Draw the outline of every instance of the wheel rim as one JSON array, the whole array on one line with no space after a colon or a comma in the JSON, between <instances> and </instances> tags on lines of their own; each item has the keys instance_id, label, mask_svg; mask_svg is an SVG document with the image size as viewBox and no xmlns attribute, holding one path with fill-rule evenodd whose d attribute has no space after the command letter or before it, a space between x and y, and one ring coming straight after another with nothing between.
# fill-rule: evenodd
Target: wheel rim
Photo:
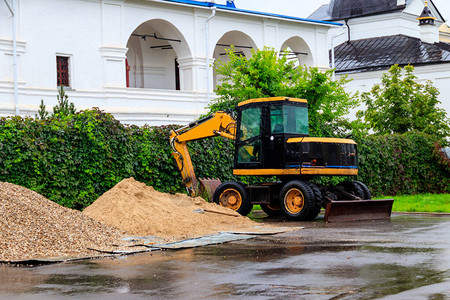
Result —
<instances>
[{"instance_id":1,"label":"wheel rim","mask_svg":"<svg viewBox=\"0 0 450 300\"><path fill-rule=\"evenodd\" d=\"M235 211L237 211L242 205L242 197L240 193L236 190L232 188L228 189L227 189L220 195L219 200L221 206L227 207Z\"/></svg>"},{"instance_id":2,"label":"wheel rim","mask_svg":"<svg viewBox=\"0 0 450 300\"><path fill-rule=\"evenodd\" d=\"M272 205L268 204L267 206L270 210L275 211L280 211L280 209L279 205Z\"/></svg>"},{"instance_id":3,"label":"wheel rim","mask_svg":"<svg viewBox=\"0 0 450 300\"><path fill-rule=\"evenodd\" d=\"M299 189L295 188L293 188L288 191L285 195L284 200L285 207L288 212L292 214L297 214L302 211L302 210L304 206L304 198L303 194Z\"/></svg>"}]
</instances>

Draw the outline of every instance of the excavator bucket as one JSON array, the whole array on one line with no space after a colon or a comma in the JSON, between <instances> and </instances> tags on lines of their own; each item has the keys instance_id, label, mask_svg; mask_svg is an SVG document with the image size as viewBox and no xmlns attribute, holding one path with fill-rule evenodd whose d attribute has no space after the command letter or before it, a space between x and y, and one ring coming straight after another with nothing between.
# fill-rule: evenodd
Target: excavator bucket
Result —
<instances>
[{"instance_id":1,"label":"excavator bucket","mask_svg":"<svg viewBox=\"0 0 450 300\"><path fill-rule=\"evenodd\" d=\"M385 199L381 200L357 200L331 201L327 204L324 219L326 223L342 222L357 221L372 220L389 219L392 211L393 199Z\"/></svg>"},{"instance_id":2,"label":"excavator bucket","mask_svg":"<svg viewBox=\"0 0 450 300\"><path fill-rule=\"evenodd\" d=\"M204 178L199 180L200 182L200 195L202 195L206 194L209 199L212 199L214 193L218 186L222 183L220 179L214 178Z\"/></svg>"}]
</instances>

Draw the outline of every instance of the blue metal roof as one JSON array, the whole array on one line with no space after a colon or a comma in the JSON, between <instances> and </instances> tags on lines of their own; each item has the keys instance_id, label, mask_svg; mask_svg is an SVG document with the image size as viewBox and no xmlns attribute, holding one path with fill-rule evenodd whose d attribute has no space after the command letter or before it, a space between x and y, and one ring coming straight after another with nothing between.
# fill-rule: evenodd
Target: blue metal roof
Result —
<instances>
[{"instance_id":1,"label":"blue metal roof","mask_svg":"<svg viewBox=\"0 0 450 300\"><path fill-rule=\"evenodd\" d=\"M240 9L232 6L222 4L218 4L210 2L190 0L163 0L163 1L190 5L204 7L215 7L218 9L230 11L234 12L251 14L255 15L268 17L279 18L296 21L306 22L327 25L338 26L342 26L342 24L328 21L303 18L296 17L283 15L271 13Z\"/></svg>"}]
</instances>

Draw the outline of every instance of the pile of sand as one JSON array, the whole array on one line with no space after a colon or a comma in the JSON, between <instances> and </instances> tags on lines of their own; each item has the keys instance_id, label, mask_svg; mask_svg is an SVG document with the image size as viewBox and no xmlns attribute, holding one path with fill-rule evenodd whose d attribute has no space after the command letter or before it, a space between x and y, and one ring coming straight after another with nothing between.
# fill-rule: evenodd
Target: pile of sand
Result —
<instances>
[{"instance_id":1,"label":"pile of sand","mask_svg":"<svg viewBox=\"0 0 450 300\"><path fill-rule=\"evenodd\" d=\"M87 249L92 248L104 250L113 250L112 245L119 243L124 236L118 229L103 224L90 218L81 212L63 207L49 200L35 192L20 186L0 181L0 261L7 261L54 257L81 257L98 255L100 253Z\"/></svg>"},{"instance_id":2,"label":"pile of sand","mask_svg":"<svg viewBox=\"0 0 450 300\"><path fill-rule=\"evenodd\" d=\"M105 224L111 225L120 229L131 235L144 236L157 236L168 240L177 240L225 231L231 231L254 227L256 223L227 208L206 201L201 198L192 198L183 194L173 195L156 191L152 188L131 178L122 181L105 193L83 211L86 215ZM205 213L196 213L199 209Z\"/></svg>"},{"instance_id":3,"label":"pile of sand","mask_svg":"<svg viewBox=\"0 0 450 300\"><path fill-rule=\"evenodd\" d=\"M183 194L174 195L157 192L153 188L130 178L122 181L99 198L82 212L63 207L24 187L0 181L0 261L20 261L32 259L71 257L86 257L95 256L100 253L89 249L111 251L130 246L120 239L129 236L156 236L167 242L180 240L225 231L245 230L254 227L256 223L227 208L205 201L201 198L192 198Z\"/></svg>"}]
</instances>

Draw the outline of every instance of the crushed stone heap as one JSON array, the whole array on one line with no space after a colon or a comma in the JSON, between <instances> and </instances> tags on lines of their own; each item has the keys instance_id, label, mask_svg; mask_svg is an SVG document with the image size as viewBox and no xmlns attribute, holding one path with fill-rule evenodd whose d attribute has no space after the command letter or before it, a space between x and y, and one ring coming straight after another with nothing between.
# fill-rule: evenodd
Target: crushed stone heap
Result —
<instances>
[{"instance_id":1,"label":"crushed stone heap","mask_svg":"<svg viewBox=\"0 0 450 300\"><path fill-rule=\"evenodd\" d=\"M257 223L227 208L206 201L200 197L192 198L184 194L173 195L159 192L132 178L123 180L110 190L105 193L83 211L87 216L104 223L118 228L130 235L141 236L157 236L163 238L167 241L173 241L226 231L230 231L254 227Z\"/></svg>"},{"instance_id":2,"label":"crushed stone heap","mask_svg":"<svg viewBox=\"0 0 450 300\"><path fill-rule=\"evenodd\" d=\"M97 256L99 252L88 250L90 248L108 250L124 236L120 230L103 224L78 211L63 207L28 189L11 183L0 182L0 261L15 261L40 258L73 257Z\"/></svg>"}]
</instances>

